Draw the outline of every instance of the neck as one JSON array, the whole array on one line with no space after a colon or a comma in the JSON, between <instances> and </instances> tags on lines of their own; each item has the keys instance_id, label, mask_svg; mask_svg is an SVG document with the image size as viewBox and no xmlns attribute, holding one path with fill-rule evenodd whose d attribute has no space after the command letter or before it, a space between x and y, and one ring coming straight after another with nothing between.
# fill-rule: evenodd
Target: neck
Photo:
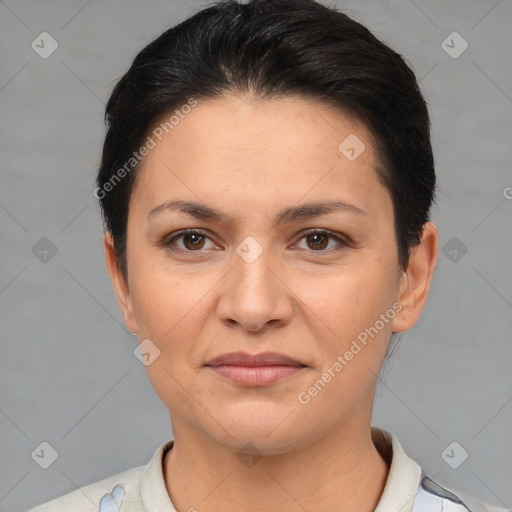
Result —
<instances>
[{"instance_id":1,"label":"neck","mask_svg":"<svg viewBox=\"0 0 512 512\"><path fill-rule=\"evenodd\" d=\"M174 446L166 455L164 463L164 477L168 493L177 510L187 511L196 509L202 512L211 512L221 510L241 510L256 512L278 509L283 512L320 512L345 510L374 511L385 488L389 467L375 447L371 439L371 427L368 421L366 428L345 426L330 436L284 454L263 456L259 458L247 459L247 464L242 464L238 454L195 431L173 420L174 434Z\"/></svg>"}]
</instances>

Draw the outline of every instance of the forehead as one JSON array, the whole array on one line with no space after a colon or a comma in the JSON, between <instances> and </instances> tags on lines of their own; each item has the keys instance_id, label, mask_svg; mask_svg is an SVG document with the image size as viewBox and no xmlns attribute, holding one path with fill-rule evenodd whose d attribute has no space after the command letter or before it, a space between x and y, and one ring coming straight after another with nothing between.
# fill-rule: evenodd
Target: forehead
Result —
<instances>
[{"instance_id":1,"label":"forehead","mask_svg":"<svg viewBox=\"0 0 512 512\"><path fill-rule=\"evenodd\" d=\"M156 144L142 161L133 194L150 206L185 194L188 198L198 201L214 196L222 202L230 201L233 206L258 207L283 204L284 200L295 203L302 197L307 200L324 199L326 194L343 193L342 201L350 198L362 207L377 195L388 196L376 172L377 160L371 135L366 126L355 117L319 101L297 96L260 100L241 95L226 95L215 99L199 100L193 108L180 111L179 107L161 117L150 135Z\"/></svg>"}]
</instances>

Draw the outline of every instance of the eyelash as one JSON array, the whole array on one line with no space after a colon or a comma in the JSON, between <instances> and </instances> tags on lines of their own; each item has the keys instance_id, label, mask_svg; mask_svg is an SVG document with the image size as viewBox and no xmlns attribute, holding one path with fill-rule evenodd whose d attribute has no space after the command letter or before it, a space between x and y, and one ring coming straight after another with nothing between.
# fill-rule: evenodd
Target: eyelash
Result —
<instances>
[{"instance_id":1,"label":"eyelash","mask_svg":"<svg viewBox=\"0 0 512 512\"><path fill-rule=\"evenodd\" d=\"M201 254L207 251L203 249L197 250L190 250L177 248L172 246L175 242L175 241L184 236L194 234L202 236L211 240L211 239L206 232L200 229L185 229L174 234L170 237L165 238L162 243L163 246L174 251L178 251L197 254ZM303 232L301 238L300 236L299 241L310 235L315 234L326 236L337 241L339 245L333 248L327 250L323 249L319 250L311 250L308 252L317 253L330 253L342 249L342 248L350 245L348 241L328 230L314 229L310 229L310 230Z\"/></svg>"}]
</instances>

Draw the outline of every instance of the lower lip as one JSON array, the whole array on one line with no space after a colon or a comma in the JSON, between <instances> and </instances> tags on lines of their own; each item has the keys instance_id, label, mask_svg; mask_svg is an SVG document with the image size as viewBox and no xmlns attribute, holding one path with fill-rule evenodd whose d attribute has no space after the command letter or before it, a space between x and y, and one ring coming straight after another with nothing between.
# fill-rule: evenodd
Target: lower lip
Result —
<instances>
[{"instance_id":1,"label":"lower lip","mask_svg":"<svg viewBox=\"0 0 512 512\"><path fill-rule=\"evenodd\" d=\"M306 367L300 366L276 365L268 366L252 367L229 365L222 365L218 366L209 366L217 375L241 385L250 386L264 386L294 375Z\"/></svg>"}]
</instances>

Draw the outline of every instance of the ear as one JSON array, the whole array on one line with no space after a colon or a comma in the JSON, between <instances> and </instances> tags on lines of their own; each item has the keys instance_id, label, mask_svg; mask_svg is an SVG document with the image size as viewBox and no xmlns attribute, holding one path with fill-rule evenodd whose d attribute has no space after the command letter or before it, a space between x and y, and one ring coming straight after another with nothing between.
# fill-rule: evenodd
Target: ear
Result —
<instances>
[{"instance_id":1,"label":"ear","mask_svg":"<svg viewBox=\"0 0 512 512\"><path fill-rule=\"evenodd\" d=\"M427 222L423 228L421 242L411 251L407 270L403 272L400 281L399 294L397 301L402 305L402 309L397 313L392 322L392 332L400 332L408 330L416 324L426 303L429 289L435 268L437 263L438 251L438 233L435 225L431 222Z\"/></svg>"},{"instance_id":2,"label":"ear","mask_svg":"<svg viewBox=\"0 0 512 512\"><path fill-rule=\"evenodd\" d=\"M113 239L110 233L106 233L104 237L104 246L106 263L107 269L123 315L125 323L130 330L135 334L139 333L134 313L128 284L126 281L124 276L119 267L114 249Z\"/></svg>"}]
</instances>

